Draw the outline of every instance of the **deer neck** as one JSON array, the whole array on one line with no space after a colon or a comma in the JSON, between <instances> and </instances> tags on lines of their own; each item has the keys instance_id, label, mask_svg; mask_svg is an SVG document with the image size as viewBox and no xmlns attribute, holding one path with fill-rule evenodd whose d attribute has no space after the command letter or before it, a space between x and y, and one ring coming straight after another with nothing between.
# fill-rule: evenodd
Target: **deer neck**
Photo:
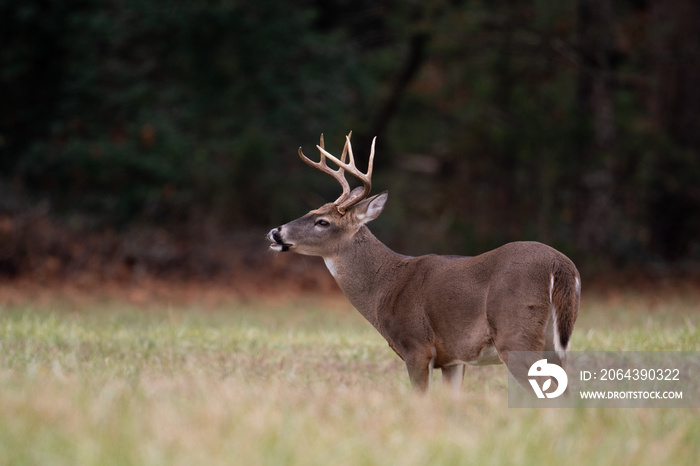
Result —
<instances>
[{"instance_id":1,"label":"deer neck","mask_svg":"<svg viewBox=\"0 0 700 466\"><path fill-rule=\"evenodd\" d=\"M379 320L377 314L387 294L387 284L395 281L399 272L400 264L407 258L393 252L373 235L366 226L362 226L347 245L342 246L333 254L323 258L327 267L341 289L353 305L369 322L378 327Z\"/></svg>"}]
</instances>

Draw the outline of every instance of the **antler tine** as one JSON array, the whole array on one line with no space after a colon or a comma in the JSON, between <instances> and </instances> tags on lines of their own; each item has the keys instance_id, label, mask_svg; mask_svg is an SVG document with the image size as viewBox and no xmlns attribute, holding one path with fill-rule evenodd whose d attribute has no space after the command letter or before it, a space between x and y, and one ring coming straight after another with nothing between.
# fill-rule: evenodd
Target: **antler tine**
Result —
<instances>
[{"instance_id":1,"label":"antler tine","mask_svg":"<svg viewBox=\"0 0 700 466\"><path fill-rule=\"evenodd\" d=\"M368 168L367 173L363 173L356 167L352 151L350 140L351 132L346 138L346 145L349 158L349 164L343 160L339 160L319 146L319 149L323 155L338 165L339 169L343 169L357 178L363 183L363 190L361 194L339 201L338 209L341 214L348 210L348 209L362 200L371 192L371 180L375 148L376 136L372 143Z\"/></svg>"},{"instance_id":2,"label":"antler tine","mask_svg":"<svg viewBox=\"0 0 700 466\"><path fill-rule=\"evenodd\" d=\"M346 152L349 156L349 161L350 165L354 166L355 164L352 149L350 142L351 134L352 136L352 131L350 131L346 137L346 141L341 159L342 162L345 162L345 158Z\"/></svg>"},{"instance_id":3,"label":"antler tine","mask_svg":"<svg viewBox=\"0 0 700 466\"><path fill-rule=\"evenodd\" d=\"M367 175L366 176L371 180L372 173L373 169L373 164L375 152L376 135L372 141L370 155L368 165Z\"/></svg>"},{"instance_id":4,"label":"antler tine","mask_svg":"<svg viewBox=\"0 0 700 466\"><path fill-rule=\"evenodd\" d=\"M323 134L321 134L320 143L318 146L321 155L320 162L314 162L303 154L302 147L299 147L298 152L299 156L305 163L318 170L331 176L339 182L343 190L343 191L340 197L334 201L334 204L338 204L344 202L350 194L350 187L344 175L344 168L340 166L336 171L327 166L326 161L326 157L323 153L328 154L324 148L324 141ZM345 149L342 157L344 160L345 153ZM334 156L331 160L335 160Z\"/></svg>"}]
</instances>

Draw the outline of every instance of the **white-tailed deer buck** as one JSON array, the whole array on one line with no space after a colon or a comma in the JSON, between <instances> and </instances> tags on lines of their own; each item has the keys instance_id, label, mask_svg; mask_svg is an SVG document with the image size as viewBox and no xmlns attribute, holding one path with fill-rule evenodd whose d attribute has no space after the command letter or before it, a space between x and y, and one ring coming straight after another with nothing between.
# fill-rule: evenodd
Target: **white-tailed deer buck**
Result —
<instances>
[{"instance_id":1,"label":"white-tailed deer buck","mask_svg":"<svg viewBox=\"0 0 700 466\"><path fill-rule=\"evenodd\" d=\"M387 191L369 198L375 145L373 139L367 174L362 173L356 167L348 134L340 160L325 150L322 135L319 146L320 162L314 162L306 157L299 147L299 155L307 164L335 178L344 190L338 199L269 232L270 249L323 257L328 269L352 304L374 326L406 364L412 385L423 392L431 385L433 368L442 369L444 383L457 392L461 388L465 365L505 364L522 386L529 387L526 380L528 367L513 367L507 358L510 351L552 352L559 365L563 365L578 311L580 299L580 276L573 262L557 250L537 242L514 242L474 257L429 255L410 257L393 252L375 237L365 225L379 216L387 200ZM345 171L362 181L362 186L350 191ZM333 170L325 162L328 158L339 167Z\"/></svg>"}]
</instances>

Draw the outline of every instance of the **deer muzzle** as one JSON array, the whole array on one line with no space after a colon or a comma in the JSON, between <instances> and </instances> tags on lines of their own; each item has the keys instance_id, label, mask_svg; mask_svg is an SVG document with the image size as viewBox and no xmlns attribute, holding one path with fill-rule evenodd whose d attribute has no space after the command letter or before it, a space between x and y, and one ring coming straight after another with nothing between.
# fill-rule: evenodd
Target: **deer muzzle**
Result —
<instances>
[{"instance_id":1,"label":"deer muzzle","mask_svg":"<svg viewBox=\"0 0 700 466\"><path fill-rule=\"evenodd\" d=\"M272 243L269 249L280 252L284 252L289 251L292 245L284 242L282 236L281 227L272 229L268 234L267 239Z\"/></svg>"}]
</instances>

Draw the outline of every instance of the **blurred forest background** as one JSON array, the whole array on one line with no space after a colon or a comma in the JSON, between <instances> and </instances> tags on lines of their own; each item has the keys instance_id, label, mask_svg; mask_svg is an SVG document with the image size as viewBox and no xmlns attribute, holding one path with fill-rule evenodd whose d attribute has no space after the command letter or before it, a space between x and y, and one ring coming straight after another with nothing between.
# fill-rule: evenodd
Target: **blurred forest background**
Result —
<instances>
[{"instance_id":1,"label":"blurred forest background","mask_svg":"<svg viewBox=\"0 0 700 466\"><path fill-rule=\"evenodd\" d=\"M378 137L373 191L390 190L389 206L371 228L391 248L406 255L431 252L473 255L511 240L528 239L546 242L568 254L586 274L624 269L655 270L674 275L697 273L700 260L700 2L693 0L514 0L510 1L242 0L197 1L115 0L0 0L0 275L9 278L95 277L130 280L141 275L203 279L243 280L252 270L266 270L266 280L288 276L293 262L268 255L264 232L338 196L338 183L303 164L295 153L300 144L312 158L321 132L331 153L339 153L350 129L359 166L365 168L372 136ZM298 274L309 274L307 260Z\"/></svg>"}]
</instances>

